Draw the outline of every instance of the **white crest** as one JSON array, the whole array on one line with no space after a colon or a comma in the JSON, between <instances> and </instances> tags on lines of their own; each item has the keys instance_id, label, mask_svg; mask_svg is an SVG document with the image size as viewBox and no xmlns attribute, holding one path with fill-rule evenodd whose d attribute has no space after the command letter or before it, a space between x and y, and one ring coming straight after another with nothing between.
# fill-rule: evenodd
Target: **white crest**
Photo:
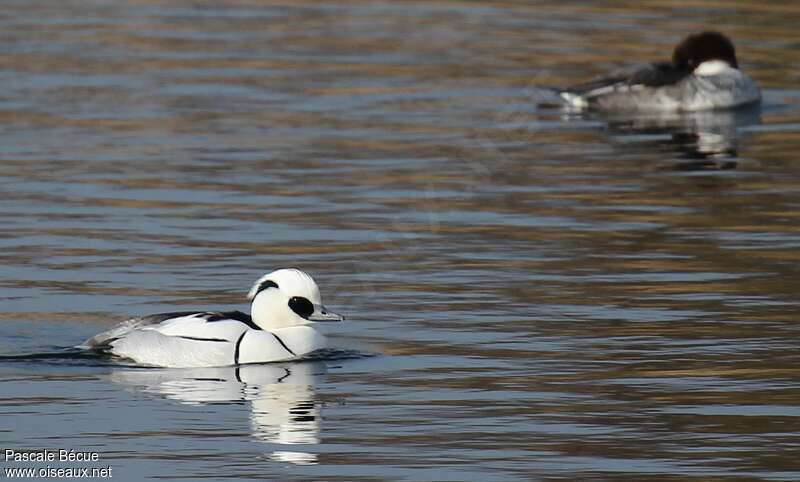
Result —
<instances>
[{"instance_id":1,"label":"white crest","mask_svg":"<svg viewBox=\"0 0 800 482\"><path fill-rule=\"evenodd\" d=\"M275 283L281 291L290 296L302 296L308 298L313 304L321 304L321 296L318 286L311 276L301 270L292 268L280 269L267 274L258 279L249 291L247 297L249 300L253 300L258 293L261 285L267 281L271 281Z\"/></svg>"}]
</instances>

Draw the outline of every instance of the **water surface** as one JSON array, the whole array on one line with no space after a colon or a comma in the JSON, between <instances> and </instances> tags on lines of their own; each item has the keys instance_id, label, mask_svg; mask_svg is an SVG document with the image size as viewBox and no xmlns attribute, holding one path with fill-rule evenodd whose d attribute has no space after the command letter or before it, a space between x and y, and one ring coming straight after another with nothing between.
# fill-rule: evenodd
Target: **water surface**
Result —
<instances>
[{"instance_id":1,"label":"water surface","mask_svg":"<svg viewBox=\"0 0 800 482\"><path fill-rule=\"evenodd\" d=\"M7 359L0 362L0 439L4 448L91 450L112 468L116 479L391 480L800 480L800 392L798 385L800 238L800 92L796 88L796 6L785 4L699 2L688 12L680 1L652 5L473 2L351 2L339 7L308 2L41 2L6 2L0 21L5 46L0 57L0 355L59 352L132 315L191 309L246 309L245 294L254 280L272 268L298 266L316 275L328 307L349 317L331 336L334 347L378 356L325 359L304 363L201 370L158 370L84 357ZM713 26L734 37L742 65L765 89L760 111L670 119L578 117L536 107L543 86L570 84L630 62L665 58L682 35ZM3 468L42 465L3 462Z\"/></svg>"}]
</instances>

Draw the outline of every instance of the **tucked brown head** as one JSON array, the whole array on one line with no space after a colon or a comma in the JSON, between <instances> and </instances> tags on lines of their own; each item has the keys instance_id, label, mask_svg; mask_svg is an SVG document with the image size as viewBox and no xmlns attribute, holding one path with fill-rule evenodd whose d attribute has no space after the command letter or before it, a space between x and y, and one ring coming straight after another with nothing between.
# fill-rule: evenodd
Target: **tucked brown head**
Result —
<instances>
[{"instance_id":1,"label":"tucked brown head","mask_svg":"<svg viewBox=\"0 0 800 482\"><path fill-rule=\"evenodd\" d=\"M731 67L738 68L734 47L732 42L722 33L710 31L689 35L679 44L675 48L673 54L672 61L675 66L682 69L693 70L703 62L711 60L722 60L727 62Z\"/></svg>"}]
</instances>

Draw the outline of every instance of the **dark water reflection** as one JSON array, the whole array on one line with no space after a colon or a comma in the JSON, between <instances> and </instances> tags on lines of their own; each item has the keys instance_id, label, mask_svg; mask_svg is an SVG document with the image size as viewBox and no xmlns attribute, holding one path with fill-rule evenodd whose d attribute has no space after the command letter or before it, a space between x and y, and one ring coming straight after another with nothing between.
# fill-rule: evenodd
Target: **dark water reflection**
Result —
<instances>
[{"instance_id":1,"label":"dark water reflection","mask_svg":"<svg viewBox=\"0 0 800 482\"><path fill-rule=\"evenodd\" d=\"M232 373L144 370L83 359L0 362L3 447L95 449L123 480L139 477L362 480L576 480L799 479L798 302L800 143L793 6L740 1L734 9L711 2L687 13L679 5L549 4L353 2L343 6L242 1L213 3L107 2L6 2L1 21L5 49L0 56L0 288L0 354L48 352L76 344L126 316L160 311L220 307L241 309L249 284L268 269L298 265L315 274L329 306L349 319L332 337L337 346L383 356L285 367L248 368L253 380ZM537 87L575 83L619 65L617 61L665 58L677 37L710 25L736 38L741 63L765 88L765 105L757 114L708 114L676 119L575 118L536 107ZM302 372L314 368L295 384L280 371Z\"/></svg>"}]
</instances>

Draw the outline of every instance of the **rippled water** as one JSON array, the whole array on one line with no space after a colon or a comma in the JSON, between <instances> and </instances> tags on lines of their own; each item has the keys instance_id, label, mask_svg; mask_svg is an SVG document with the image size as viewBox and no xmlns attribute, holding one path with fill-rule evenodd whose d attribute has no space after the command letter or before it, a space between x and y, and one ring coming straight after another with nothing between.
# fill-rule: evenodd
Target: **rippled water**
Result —
<instances>
[{"instance_id":1,"label":"rippled water","mask_svg":"<svg viewBox=\"0 0 800 482\"><path fill-rule=\"evenodd\" d=\"M800 390L798 383L800 256L800 93L797 89L796 6L737 1L735 8L704 1L688 12L680 1L640 7L598 2L587 8L569 4L353 2L340 6L260 1L174 2L134 1L7 1L0 19L4 49L0 55L0 355L0 389L2 447L19 450L70 449L99 452L100 460L80 467L111 466L116 479L491 480L709 480L800 480ZM304 363L197 370L147 369L94 358L58 354L130 315L189 309L247 309L243 295L262 272L295 265L315 274L328 307L349 317L331 336L341 355ZM740 63L765 89L761 111L668 118L609 119L569 116L535 106L544 86L575 83L628 62L664 58L682 35L707 27L725 30L737 41ZM3 468L44 465L3 461Z\"/></svg>"}]
</instances>

